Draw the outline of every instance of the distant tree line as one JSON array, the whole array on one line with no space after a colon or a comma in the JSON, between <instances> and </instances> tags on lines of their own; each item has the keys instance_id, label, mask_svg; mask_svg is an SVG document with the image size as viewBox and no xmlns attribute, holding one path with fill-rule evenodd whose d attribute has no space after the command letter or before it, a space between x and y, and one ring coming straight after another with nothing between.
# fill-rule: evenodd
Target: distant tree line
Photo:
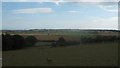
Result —
<instances>
[{"instance_id":1,"label":"distant tree line","mask_svg":"<svg viewBox=\"0 0 120 68\"><path fill-rule=\"evenodd\" d=\"M51 45L52 47L63 46L67 46L80 44L95 43L111 42L120 42L120 36L109 36L97 35L95 36L82 36L81 35L80 40L76 41L68 41L63 37L59 37L58 40L45 40L47 41L43 40L42 42L51 42L52 44ZM2 46L3 44L2 49L3 51L8 50L10 50L19 49L27 47L34 46L35 44L38 40L33 36L29 36L25 38L23 36L17 35L12 35L5 33L7 34L2 34Z\"/></svg>"},{"instance_id":2,"label":"distant tree line","mask_svg":"<svg viewBox=\"0 0 120 68\"><path fill-rule=\"evenodd\" d=\"M60 37L57 41L52 43L52 47L63 46L67 46L81 44L94 43L98 43L111 42L120 42L120 36L109 36L95 35L97 36L92 37L94 36L81 36L80 41L66 41L64 37Z\"/></svg>"},{"instance_id":3,"label":"distant tree line","mask_svg":"<svg viewBox=\"0 0 120 68\"><path fill-rule=\"evenodd\" d=\"M97 35L93 37L91 36L87 37L85 36L81 36L81 43L95 43L108 42L116 42L120 41L120 37L118 36L105 36L101 35Z\"/></svg>"},{"instance_id":4,"label":"distant tree line","mask_svg":"<svg viewBox=\"0 0 120 68\"><path fill-rule=\"evenodd\" d=\"M19 49L27 47L32 46L38 41L34 36L29 36L26 38L23 37L19 35L12 35L5 33L7 34L2 34L2 49L3 51L10 50Z\"/></svg>"}]
</instances>

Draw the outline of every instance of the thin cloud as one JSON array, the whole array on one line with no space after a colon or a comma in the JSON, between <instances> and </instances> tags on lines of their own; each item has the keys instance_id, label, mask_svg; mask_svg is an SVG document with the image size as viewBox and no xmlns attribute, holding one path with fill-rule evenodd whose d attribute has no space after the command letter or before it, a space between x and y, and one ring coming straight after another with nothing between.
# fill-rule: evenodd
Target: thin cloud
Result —
<instances>
[{"instance_id":1,"label":"thin cloud","mask_svg":"<svg viewBox=\"0 0 120 68\"><path fill-rule=\"evenodd\" d=\"M73 10L69 10L71 11L66 11L70 13L76 13L80 11Z\"/></svg>"},{"instance_id":2,"label":"thin cloud","mask_svg":"<svg viewBox=\"0 0 120 68\"><path fill-rule=\"evenodd\" d=\"M88 22L81 24L82 26L80 27L87 28L92 28L105 29L113 29L118 30L118 17L113 17L105 18L93 17L93 19L92 19ZM89 25L88 26L88 24L89 24Z\"/></svg>"},{"instance_id":3,"label":"thin cloud","mask_svg":"<svg viewBox=\"0 0 120 68\"><path fill-rule=\"evenodd\" d=\"M24 14L30 14L43 13L49 13L53 12L52 8L28 8L26 9L18 9L13 11L13 13L17 14L21 14L19 13Z\"/></svg>"},{"instance_id":4,"label":"thin cloud","mask_svg":"<svg viewBox=\"0 0 120 68\"><path fill-rule=\"evenodd\" d=\"M118 12L118 8L112 5L106 5L102 6L104 5L99 5L100 8L106 11L111 12Z\"/></svg>"}]
</instances>

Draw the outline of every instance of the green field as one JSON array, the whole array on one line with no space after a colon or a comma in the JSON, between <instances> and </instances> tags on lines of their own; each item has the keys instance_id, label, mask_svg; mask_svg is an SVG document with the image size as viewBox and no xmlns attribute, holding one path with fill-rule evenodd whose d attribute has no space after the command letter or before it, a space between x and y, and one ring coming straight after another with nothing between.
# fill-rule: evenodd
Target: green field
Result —
<instances>
[{"instance_id":1,"label":"green field","mask_svg":"<svg viewBox=\"0 0 120 68\"><path fill-rule=\"evenodd\" d=\"M51 48L38 46L32 47L25 49L17 50L7 51L3 51L3 66L117 66L118 60L118 43L99 43L95 44L84 44L71 46L63 47L59 47ZM51 62L47 62L46 58L50 58L54 61Z\"/></svg>"}]
</instances>

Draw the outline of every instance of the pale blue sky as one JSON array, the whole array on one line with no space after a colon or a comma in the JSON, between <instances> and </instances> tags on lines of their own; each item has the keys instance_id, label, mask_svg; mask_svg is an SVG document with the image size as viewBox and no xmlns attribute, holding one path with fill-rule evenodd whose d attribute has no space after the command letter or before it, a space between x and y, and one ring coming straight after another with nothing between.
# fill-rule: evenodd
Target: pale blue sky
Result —
<instances>
[{"instance_id":1,"label":"pale blue sky","mask_svg":"<svg viewBox=\"0 0 120 68\"><path fill-rule=\"evenodd\" d=\"M2 28L5 29L29 29L33 28L38 29L47 29L45 28L52 29L56 28L65 29L118 29L118 22L117 20L118 14L117 10L118 12L117 2L115 3L110 3L106 2L102 3L86 3L78 2L80 3L66 2L62 2L58 4L56 4L52 2L41 2L43 3L37 2L3 2L2 5Z\"/></svg>"}]
</instances>

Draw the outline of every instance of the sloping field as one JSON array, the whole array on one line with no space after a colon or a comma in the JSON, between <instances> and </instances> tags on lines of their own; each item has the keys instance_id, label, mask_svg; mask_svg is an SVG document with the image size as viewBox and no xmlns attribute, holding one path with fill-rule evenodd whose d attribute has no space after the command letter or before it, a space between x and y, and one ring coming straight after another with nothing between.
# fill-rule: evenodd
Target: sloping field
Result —
<instances>
[{"instance_id":1,"label":"sloping field","mask_svg":"<svg viewBox=\"0 0 120 68\"><path fill-rule=\"evenodd\" d=\"M48 48L43 48L36 46L38 47L32 47L25 49L9 51L4 51L3 54L3 66L117 66L118 58L118 44L116 43L102 43L98 44L90 44L80 45L64 47ZM49 62L45 59L50 58L53 60L50 62Z\"/></svg>"},{"instance_id":2,"label":"sloping field","mask_svg":"<svg viewBox=\"0 0 120 68\"><path fill-rule=\"evenodd\" d=\"M22 35L23 37L32 36L36 37L38 40L58 40L61 36L65 38L65 40L70 41L76 41L80 40L80 36L76 36L72 35L68 36L70 35L50 35L52 36L44 35Z\"/></svg>"},{"instance_id":3,"label":"sloping field","mask_svg":"<svg viewBox=\"0 0 120 68\"><path fill-rule=\"evenodd\" d=\"M58 32L53 32L48 35L48 33L46 32L44 33L40 33L34 34L36 33L29 34L25 33L27 34L23 33L25 34L18 34L24 37L30 36L34 36L35 37L39 40L58 40L58 38L62 36L63 38L64 36L65 40L70 41L80 41L81 37L82 36L89 37L87 36L94 37L97 35L104 36L118 36L118 33L114 32L101 32L95 33L87 32L81 33L83 32L60 32L62 33Z\"/></svg>"}]
</instances>

